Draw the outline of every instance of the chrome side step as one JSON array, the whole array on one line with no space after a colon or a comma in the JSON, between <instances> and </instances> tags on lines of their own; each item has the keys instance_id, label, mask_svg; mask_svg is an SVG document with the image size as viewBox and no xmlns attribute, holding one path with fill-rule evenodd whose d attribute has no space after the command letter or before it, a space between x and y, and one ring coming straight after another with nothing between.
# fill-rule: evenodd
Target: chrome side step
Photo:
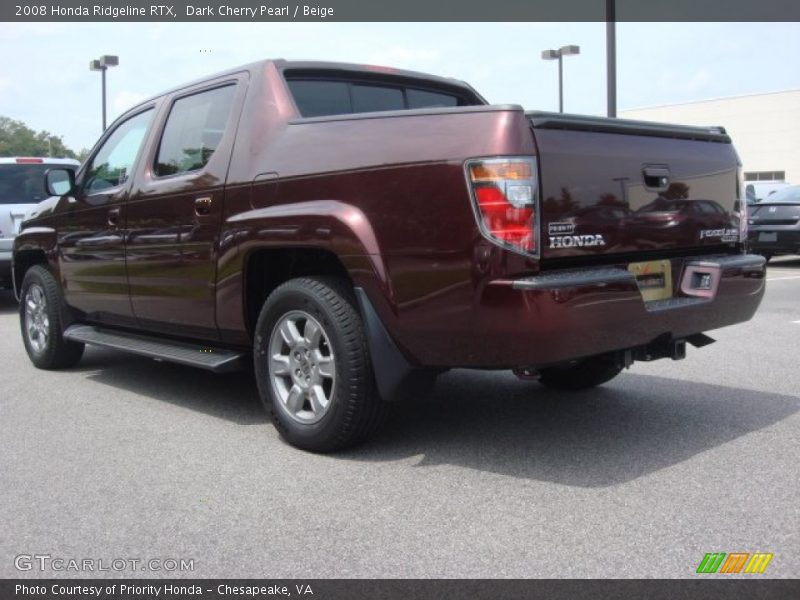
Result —
<instances>
[{"instance_id":1,"label":"chrome side step","mask_svg":"<svg viewBox=\"0 0 800 600\"><path fill-rule=\"evenodd\" d=\"M196 344L175 341L106 329L88 325L70 325L63 334L66 339L77 342L120 350L160 360L206 369L217 373L237 370L242 367L246 354L229 350Z\"/></svg>"}]
</instances>

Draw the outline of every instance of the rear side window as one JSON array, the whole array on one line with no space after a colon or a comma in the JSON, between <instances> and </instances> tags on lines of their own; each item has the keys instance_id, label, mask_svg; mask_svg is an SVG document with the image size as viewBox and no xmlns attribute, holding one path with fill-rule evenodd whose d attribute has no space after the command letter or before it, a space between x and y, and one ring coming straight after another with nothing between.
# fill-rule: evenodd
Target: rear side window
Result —
<instances>
[{"instance_id":1,"label":"rear side window","mask_svg":"<svg viewBox=\"0 0 800 600\"><path fill-rule=\"evenodd\" d=\"M180 98L175 101L170 111L162 136L155 164L155 172L158 177L195 171L203 168L208 162L222 139L235 92L235 85L229 85Z\"/></svg>"},{"instance_id":2,"label":"rear side window","mask_svg":"<svg viewBox=\"0 0 800 600\"><path fill-rule=\"evenodd\" d=\"M466 91L451 92L443 90L423 89L401 83L387 82L350 81L345 79L287 78L287 83L297 106L303 118L383 111L476 105L481 103Z\"/></svg>"}]
</instances>

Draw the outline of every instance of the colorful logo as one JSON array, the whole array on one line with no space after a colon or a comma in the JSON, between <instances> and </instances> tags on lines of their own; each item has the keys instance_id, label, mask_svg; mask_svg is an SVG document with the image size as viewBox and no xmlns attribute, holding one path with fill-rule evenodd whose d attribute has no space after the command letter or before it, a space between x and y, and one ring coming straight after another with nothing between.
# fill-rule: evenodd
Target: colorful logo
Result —
<instances>
[{"instance_id":1,"label":"colorful logo","mask_svg":"<svg viewBox=\"0 0 800 600\"><path fill-rule=\"evenodd\" d=\"M732 574L744 573L759 574L764 573L767 566L773 557L773 553L706 553L704 557L697 568L696 572L706 574L711 573Z\"/></svg>"}]
</instances>

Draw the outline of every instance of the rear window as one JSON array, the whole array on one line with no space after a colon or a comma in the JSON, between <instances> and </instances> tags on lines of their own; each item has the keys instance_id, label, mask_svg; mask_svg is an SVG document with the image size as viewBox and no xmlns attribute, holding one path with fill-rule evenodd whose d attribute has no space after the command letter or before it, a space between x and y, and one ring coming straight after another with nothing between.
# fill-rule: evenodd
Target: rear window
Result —
<instances>
[{"instance_id":1,"label":"rear window","mask_svg":"<svg viewBox=\"0 0 800 600\"><path fill-rule=\"evenodd\" d=\"M35 204L48 197L44 183L44 173L51 168L60 168L77 169L74 165L38 163L36 164L0 164L0 204Z\"/></svg>"},{"instance_id":2,"label":"rear window","mask_svg":"<svg viewBox=\"0 0 800 600\"><path fill-rule=\"evenodd\" d=\"M345 114L352 112L348 83L333 81L289 81L290 89L303 116L308 117Z\"/></svg>"},{"instance_id":3,"label":"rear window","mask_svg":"<svg viewBox=\"0 0 800 600\"><path fill-rule=\"evenodd\" d=\"M351 89L353 113L400 110L406 109L402 88L397 88L369 85L352 85Z\"/></svg>"},{"instance_id":4,"label":"rear window","mask_svg":"<svg viewBox=\"0 0 800 600\"><path fill-rule=\"evenodd\" d=\"M782 203L793 204L800 204L800 186L791 186L773 193L761 200L762 204L778 204Z\"/></svg>"},{"instance_id":5,"label":"rear window","mask_svg":"<svg viewBox=\"0 0 800 600\"><path fill-rule=\"evenodd\" d=\"M423 89L411 84L388 82L375 82L356 80L309 78L295 76L287 78L287 83L302 117L313 117L372 112L477 105L482 103L466 90Z\"/></svg>"},{"instance_id":6,"label":"rear window","mask_svg":"<svg viewBox=\"0 0 800 600\"><path fill-rule=\"evenodd\" d=\"M423 90L411 89L407 89L408 107L411 109L437 107L451 107L458 106L458 98L454 95L443 93Z\"/></svg>"}]
</instances>

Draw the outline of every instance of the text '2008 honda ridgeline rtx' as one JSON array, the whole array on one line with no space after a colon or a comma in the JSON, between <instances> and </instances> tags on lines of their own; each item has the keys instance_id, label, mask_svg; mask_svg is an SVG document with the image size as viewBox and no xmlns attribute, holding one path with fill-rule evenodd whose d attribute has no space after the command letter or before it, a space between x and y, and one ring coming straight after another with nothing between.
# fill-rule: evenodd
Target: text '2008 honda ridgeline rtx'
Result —
<instances>
[{"instance_id":1,"label":"text '2008 honda ridgeline rtx'","mask_svg":"<svg viewBox=\"0 0 800 600\"><path fill-rule=\"evenodd\" d=\"M751 319L761 300L765 284L765 259L745 253L746 222L737 154L724 130L526 111L515 105L489 105L470 86L460 81L386 68L280 60L259 62L168 91L129 110L107 129L77 174L53 168L44 178L52 197L37 206L14 243L13 267L24 343L32 362L40 368L69 367L79 360L86 343L220 371L252 362L260 395L282 436L296 446L317 451L332 451L362 441L380 425L392 400L416 391L449 368L508 369L556 389L578 389L605 383L635 361L685 357L686 343L699 347L713 341L703 332Z\"/></svg>"}]
</instances>

